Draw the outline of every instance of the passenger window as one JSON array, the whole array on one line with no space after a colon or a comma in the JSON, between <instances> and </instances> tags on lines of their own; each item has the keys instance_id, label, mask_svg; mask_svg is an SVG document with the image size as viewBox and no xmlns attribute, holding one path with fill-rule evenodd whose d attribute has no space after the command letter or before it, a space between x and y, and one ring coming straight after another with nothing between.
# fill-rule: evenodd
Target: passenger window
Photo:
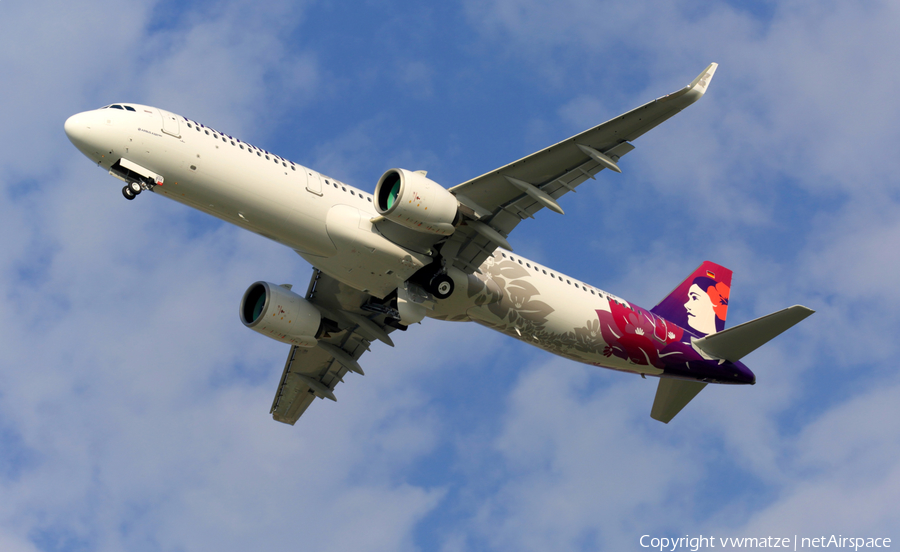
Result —
<instances>
[{"instance_id":1,"label":"passenger window","mask_svg":"<svg viewBox=\"0 0 900 552\"><path fill-rule=\"evenodd\" d=\"M590 291L592 295L596 295L593 289L590 290Z\"/></svg>"},{"instance_id":2,"label":"passenger window","mask_svg":"<svg viewBox=\"0 0 900 552\"><path fill-rule=\"evenodd\" d=\"M208 130L206 130L204 131L206 135L209 135L210 134Z\"/></svg>"},{"instance_id":3,"label":"passenger window","mask_svg":"<svg viewBox=\"0 0 900 552\"><path fill-rule=\"evenodd\" d=\"M528 268L532 268L531 267L530 263L526 263L526 265Z\"/></svg>"},{"instance_id":4,"label":"passenger window","mask_svg":"<svg viewBox=\"0 0 900 552\"><path fill-rule=\"evenodd\" d=\"M547 272L546 270L542 270L543 274L545 274L546 276Z\"/></svg>"},{"instance_id":5,"label":"passenger window","mask_svg":"<svg viewBox=\"0 0 900 552\"><path fill-rule=\"evenodd\" d=\"M506 257L505 253L503 253L501 252L502 257L505 258L506 258Z\"/></svg>"},{"instance_id":6,"label":"passenger window","mask_svg":"<svg viewBox=\"0 0 900 552\"><path fill-rule=\"evenodd\" d=\"M242 145L239 146L243 151L244 147L243 145Z\"/></svg>"},{"instance_id":7,"label":"passenger window","mask_svg":"<svg viewBox=\"0 0 900 552\"><path fill-rule=\"evenodd\" d=\"M292 163L291 168L292 170L296 171L296 169L294 165Z\"/></svg>"},{"instance_id":8,"label":"passenger window","mask_svg":"<svg viewBox=\"0 0 900 552\"><path fill-rule=\"evenodd\" d=\"M222 141L226 143L229 141L224 137L222 137Z\"/></svg>"},{"instance_id":9,"label":"passenger window","mask_svg":"<svg viewBox=\"0 0 900 552\"><path fill-rule=\"evenodd\" d=\"M571 285L571 281L567 279L566 278L566 283L569 285Z\"/></svg>"},{"instance_id":10,"label":"passenger window","mask_svg":"<svg viewBox=\"0 0 900 552\"><path fill-rule=\"evenodd\" d=\"M351 189L350 193L352 197L353 195L355 198L355 195L353 191Z\"/></svg>"},{"instance_id":11,"label":"passenger window","mask_svg":"<svg viewBox=\"0 0 900 552\"><path fill-rule=\"evenodd\" d=\"M261 153L259 152L257 152L257 155L261 157Z\"/></svg>"},{"instance_id":12,"label":"passenger window","mask_svg":"<svg viewBox=\"0 0 900 552\"><path fill-rule=\"evenodd\" d=\"M372 198L371 197L367 197L368 201L371 202L372 202Z\"/></svg>"}]
</instances>

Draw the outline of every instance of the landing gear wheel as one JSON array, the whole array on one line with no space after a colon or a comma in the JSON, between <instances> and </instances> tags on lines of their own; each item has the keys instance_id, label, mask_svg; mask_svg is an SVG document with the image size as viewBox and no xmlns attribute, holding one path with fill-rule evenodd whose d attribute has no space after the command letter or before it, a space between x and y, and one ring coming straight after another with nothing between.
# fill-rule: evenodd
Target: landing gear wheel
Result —
<instances>
[{"instance_id":1,"label":"landing gear wheel","mask_svg":"<svg viewBox=\"0 0 900 552\"><path fill-rule=\"evenodd\" d=\"M430 290L438 299L446 299L453 293L455 285L452 279L447 274L439 274L432 279L430 283Z\"/></svg>"},{"instance_id":2,"label":"landing gear wheel","mask_svg":"<svg viewBox=\"0 0 900 552\"><path fill-rule=\"evenodd\" d=\"M142 188L140 184L136 182L130 182L127 187L129 187L132 192L135 196L139 194L142 190Z\"/></svg>"},{"instance_id":3,"label":"landing gear wheel","mask_svg":"<svg viewBox=\"0 0 900 552\"><path fill-rule=\"evenodd\" d=\"M125 186L122 190L123 195L126 199L131 200L135 199L135 195L134 193L129 186Z\"/></svg>"}]
</instances>

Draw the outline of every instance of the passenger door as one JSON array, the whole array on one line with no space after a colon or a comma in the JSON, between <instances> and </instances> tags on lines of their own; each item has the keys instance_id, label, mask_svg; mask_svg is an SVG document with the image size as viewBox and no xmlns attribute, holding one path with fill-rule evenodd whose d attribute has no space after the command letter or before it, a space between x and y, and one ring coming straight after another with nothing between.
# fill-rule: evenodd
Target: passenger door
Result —
<instances>
[{"instance_id":1,"label":"passenger door","mask_svg":"<svg viewBox=\"0 0 900 552\"><path fill-rule=\"evenodd\" d=\"M167 111L161 109L159 110L162 120L162 131L165 133L180 139L180 123L177 116Z\"/></svg>"},{"instance_id":2,"label":"passenger door","mask_svg":"<svg viewBox=\"0 0 900 552\"><path fill-rule=\"evenodd\" d=\"M309 169L306 169L307 175L307 184L306 189L310 192L320 196L323 195L322 188L322 184L320 176L318 173Z\"/></svg>"}]
</instances>

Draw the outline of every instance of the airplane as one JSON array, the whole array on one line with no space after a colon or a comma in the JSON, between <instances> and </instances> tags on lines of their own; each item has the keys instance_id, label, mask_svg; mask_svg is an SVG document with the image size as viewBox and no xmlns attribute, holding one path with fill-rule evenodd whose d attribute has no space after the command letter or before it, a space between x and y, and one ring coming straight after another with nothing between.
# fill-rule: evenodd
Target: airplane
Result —
<instances>
[{"instance_id":1,"label":"airplane","mask_svg":"<svg viewBox=\"0 0 900 552\"><path fill-rule=\"evenodd\" d=\"M373 195L188 118L158 108L123 102L72 115L63 125L74 146L109 174L124 182L122 193L129 201L146 191L167 197L289 247L312 265L314 271L304 296L294 292L291 285L258 281L248 287L239 306L240 321L249 329L291 346L270 411L274 420L294 425L316 397L336 401L335 388L349 372L364 375L359 359L375 340L393 346L390 334L429 318L448 321L472 321L573 361L659 379L650 417L668 424L707 384L755 384L755 374L739 360L815 312L799 304L725 330L732 271L706 260L650 311L570 276L514 253L508 236L515 227L544 209L564 215L559 199L604 171L620 173L621 158L634 149L634 140L697 101L705 93L718 65L713 62L689 85L567 139L448 189L428 178L426 171L392 168L380 176Z\"/></svg>"}]
</instances>

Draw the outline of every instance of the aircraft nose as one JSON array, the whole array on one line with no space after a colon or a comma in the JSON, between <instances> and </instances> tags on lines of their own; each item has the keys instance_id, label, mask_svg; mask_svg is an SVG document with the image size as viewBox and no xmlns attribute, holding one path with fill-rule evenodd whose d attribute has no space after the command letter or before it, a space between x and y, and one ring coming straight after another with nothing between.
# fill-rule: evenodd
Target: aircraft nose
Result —
<instances>
[{"instance_id":1,"label":"aircraft nose","mask_svg":"<svg viewBox=\"0 0 900 552\"><path fill-rule=\"evenodd\" d=\"M64 128L65 132L70 141L80 150L84 150L88 145L91 133L91 129L90 118L87 112L81 112L70 117L65 121Z\"/></svg>"}]
</instances>

